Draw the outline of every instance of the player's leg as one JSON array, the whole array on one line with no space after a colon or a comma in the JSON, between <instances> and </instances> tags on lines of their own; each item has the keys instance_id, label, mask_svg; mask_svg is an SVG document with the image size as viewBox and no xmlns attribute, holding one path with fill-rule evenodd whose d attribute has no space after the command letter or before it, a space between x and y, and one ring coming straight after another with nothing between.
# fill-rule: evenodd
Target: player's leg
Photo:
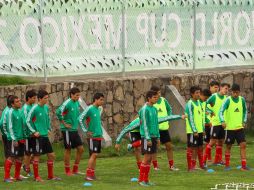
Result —
<instances>
[{"instance_id":1,"label":"player's leg","mask_svg":"<svg viewBox=\"0 0 254 190\"><path fill-rule=\"evenodd\" d=\"M71 176L72 174L70 167L71 152L71 148L65 148L64 153L64 161L65 173L67 176Z\"/></svg>"},{"instance_id":2,"label":"player's leg","mask_svg":"<svg viewBox=\"0 0 254 190\"><path fill-rule=\"evenodd\" d=\"M136 160L136 164L137 162L138 169L140 169L140 166L142 162L141 153L141 147L139 146L140 147L135 147L134 149L134 153Z\"/></svg>"},{"instance_id":3,"label":"player's leg","mask_svg":"<svg viewBox=\"0 0 254 190\"><path fill-rule=\"evenodd\" d=\"M79 172L79 164L84 151L83 143L77 131L75 131L71 133L71 136L72 148L75 148L76 150L75 160L72 171L73 174L81 174L83 173Z\"/></svg>"}]
</instances>

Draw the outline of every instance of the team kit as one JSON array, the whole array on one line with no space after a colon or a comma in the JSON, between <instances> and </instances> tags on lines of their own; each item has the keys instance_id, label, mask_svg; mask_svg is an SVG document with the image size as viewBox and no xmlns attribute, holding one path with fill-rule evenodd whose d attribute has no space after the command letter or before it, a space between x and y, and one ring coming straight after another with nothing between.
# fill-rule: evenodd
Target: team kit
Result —
<instances>
[{"instance_id":1,"label":"team kit","mask_svg":"<svg viewBox=\"0 0 254 190\"><path fill-rule=\"evenodd\" d=\"M154 185L149 179L150 167L153 166L154 170L160 169L157 159L157 151L161 144L165 147L169 170L173 172L180 170L174 165L173 146L169 131L170 126L169 121L176 120L185 120L187 144L186 153L187 171L192 172L196 170L207 170L208 161L214 165L223 165L225 171L231 170L230 163L231 149L236 140L240 148L241 168L242 171L251 169L247 166L246 159L246 143L244 130L247 120L247 111L245 98L240 95L240 86L237 84L230 85L226 83L220 83L216 81L211 81L209 85L209 89L202 89L197 86L190 87L190 97L185 106L185 113L181 115L175 115L170 104L165 98L161 96L161 89L156 86L152 86L145 96L145 103L138 112L136 118L130 124L123 128L116 140L115 149L119 151L122 140L128 133L131 143L127 145L129 150L133 150L139 174L138 183L142 186L150 186ZM45 180L40 177L39 170L40 156L47 155L47 168L48 176L47 180L63 180L54 174L54 165L55 155L49 137L51 131L50 112L48 104L49 95L47 91L43 90L28 90L25 96L25 104L22 106L20 98L14 95L7 96L7 105L2 113L0 124L5 157L4 168L4 182L9 183L16 181L22 181L24 177L20 174L22 169L37 182L42 182ZM96 168L96 159L101 151L101 146L103 138L103 134L101 118L101 107L104 103L104 95L101 93L94 94L92 103L81 112L80 107L79 100L81 92L76 86L70 89L68 99L61 104L56 111L56 115L59 121L63 138L64 150L64 171L67 176L82 174L79 169L79 164L83 154L84 150L82 138L78 132L79 126L86 137L89 152L89 156L85 176L85 180L90 181L96 180L95 170ZM70 162L72 149L76 149L76 153L74 163L72 167ZM13 178L10 174L12 166L14 165L15 170ZM214 146L215 150L214 161L211 153Z\"/></svg>"}]
</instances>

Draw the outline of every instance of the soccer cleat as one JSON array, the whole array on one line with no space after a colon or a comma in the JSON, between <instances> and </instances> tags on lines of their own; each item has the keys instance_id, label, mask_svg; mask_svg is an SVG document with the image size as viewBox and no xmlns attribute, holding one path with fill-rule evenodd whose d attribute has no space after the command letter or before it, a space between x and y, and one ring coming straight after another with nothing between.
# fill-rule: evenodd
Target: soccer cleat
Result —
<instances>
[{"instance_id":1,"label":"soccer cleat","mask_svg":"<svg viewBox=\"0 0 254 190\"><path fill-rule=\"evenodd\" d=\"M145 182L150 186L154 186L155 184L156 183L149 182Z\"/></svg>"},{"instance_id":2,"label":"soccer cleat","mask_svg":"<svg viewBox=\"0 0 254 190\"><path fill-rule=\"evenodd\" d=\"M90 181L94 181L96 179L94 177L90 176L86 176L85 180Z\"/></svg>"},{"instance_id":3,"label":"soccer cleat","mask_svg":"<svg viewBox=\"0 0 254 190\"><path fill-rule=\"evenodd\" d=\"M231 169L231 167L230 166L226 166L224 169L224 171L230 171Z\"/></svg>"},{"instance_id":4,"label":"soccer cleat","mask_svg":"<svg viewBox=\"0 0 254 190\"><path fill-rule=\"evenodd\" d=\"M65 174L68 176L73 176L73 173L71 172L66 172Z\"/></svg>"},{"instance_id":5,"label":"soccer cleat","mask_svg":"<svg viewBox=\"0 0 254 190\"><path fill-rule=\"evenodd\" d=\"M27 179L29 177L21 175L18 177L22 179Z\"/></svg>"},{"instance_id":6,"label":"soccer cleat","mask_svg":"<svg viewBox=\"0 0 254 190\"><path fill-rule=\"evenodd\" d=\"M26 174L26 177L33 177L33 173L31 172L30 172Z\"/></svg>"},{"instance_id":7,"label":"soccer cleat","mask_svg":"<svg viewBox=\"0 0 254 190\"><path fill-rule=\"evenodd\" d=\"M72 172L72 174L77 175L85 175L85 173L78 171L76 172Z\"/></svg>"},{"instance_id":8,"label":"soccer cleat","mask_svg":"<svg viewBox=\"0 0 254 190\"><path fill-rule=\"evenodd\" d=\"M147 182L141 181L143 182L139 182L139 185L146 187L151 186L149 182Z\"/></svg>"},{"instance_id":9,"label":"soccer cleat","mask_svg":"<svg viewBox=\"0 0 254 190\"><path fill-rule=\"evenodd\" d=\"M34 179L36 182L43 182L45 181L40 178L42 177L38 177Z\"/></svg>"},{"instance_id":10,"label":"soccer cleat","mask_svg":"<svg viewBox=\"0 0 254 190\"><path fill-rule=\"evenodd\" d=\"M168 169L171 171L179 171L179 168L175 167L176 166L172 166Z\"/></svg>"},{"instance_id":11,"label":"soccer cleat","mask_svg":"<svg viewBox=\"0 0 254 190\"><path fill-rule=\"evenodd\" d=\"M23 178L19 177L14 179L16 182L21 181L23 181Z\"/></svg>"},{"instance_id":12,"label":"soccer cleat","mask_svg":"<svg viewBox=\"0 0 254 190\"><path fill-rule=\"evenodd\" d=\"M155 171L159 171L161 169L159 167L155 167L154 169Z\"/></svg>"},{"instance_id":13,"label":"soccer cleat","mask_svg":"<svg viewBox=\"0 0 254 190\"><path fill-rule=\"evenodd\" d=\"M13 183L13 180L9 178L8 179L4 179L4 182L9 183Z\"/></svg>"},{"instance_id":14,"label":"soccer cleat","mask_svg":"<svg viewBox=\"0 0 254 190\"><path fill-rule=\"evenodd\" d=\"M130 144L127 145L127 150L130 151L133 149L133 146Z\"/></svg>"},{"instance_id":15,"label":"soccer cleat","mask_svg":"<svg viewBox=\"0 0 254 190\"><path fill-rule=\"evenodd\" d=\"M245 167L241 167L241 169L239 170L243 171L247 171L252 170L247 166Z\"/></svg>"},{"instance_id":16,"label":"soccer cleat","mask_svg":"<svg viewBox=\"0 0 254 190\"><path fill-rule=\"evenodd\" d=\"M55 176L52 178L48 178L47 180L62 181L60 180L63 180L59 177Z\"/></svg>"}]
</instances>

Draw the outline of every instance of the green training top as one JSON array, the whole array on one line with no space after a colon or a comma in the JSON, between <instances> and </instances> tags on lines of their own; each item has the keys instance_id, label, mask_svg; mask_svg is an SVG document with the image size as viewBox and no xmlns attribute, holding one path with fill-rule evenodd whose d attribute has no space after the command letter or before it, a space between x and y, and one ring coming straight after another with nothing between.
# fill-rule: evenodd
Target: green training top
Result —
<instances>
[{"instance_id":1,"label":"green training top","mask_svg":"<svg viewBox=\"0 0 254 190\"><path fill-rule=\"evenodd\" d=\"M213 126L217 126L221 125L221 122L219 116L220 109L223 103L223 101L228 97L225 95L221 95L218 93L214 93L207 101L207 108L209 104L211 106L210 109L213 113L215 115L211 117L211 121Z\"/></svg>"},{"instance_id":2,"label":"green training top","mask_svg":"<svg viewBox=\"0 0 254 190\"><path fill-rule=\"evenodd\" d=\"M203 133L204 131L203 116L201 104L199 100L197 101L193 101L195 100L190 99L187 103L185 107L185 113L187 114L188 118L186 118L186 132L187 134L196 133Z\"/></svg>"},{"instance_id":3,"label":"green training top","mask_svg":"<svg viewBox=\"0 0 254 190\"><path fill-rule=\"evenodd\" d=\"M30 134L34 134L35 132L39 132L41 137L46 137L48 136L48 132L51 131L50 121L49 110L48 105L39 106L41 105L37 104L35 104L37 105L34 105L29 113L26 121Z\"/></svg>"},{"instance_id":4,"label":"green training top","mask_svg":"<svg viewBox=\"0 0 254 190\"><path fill-rule=\"evenodd\" d=\"M172 109L168 102L164 97L160 97L157 102L157 103L153 105L157 110L158 112L158 117L164 117L172 114ZM164 122L160 124L159 125L159 130L168 130L169 128L169 124L168 122Z\"/></svg>"},{"instance_id":5,"label":"green training top","mask_svg":"<svg viewBox=\"0 0 254 190\"><path fill-rule=\"evenodd\" d=\"M244 98L240 96L236 98L234 98L231 96L224 101L222 106L220 110L220 120L223 124L224 121L226 124L226 130L235 130L243 128L243 123L246 123L247 121L247 111L246 102ZM225 118L225 114L227 115L226 120Z\"/></svg>"},{"instance_id":6,"label":"green training top","mask_svg":"<svg viewBox=\"0 0 254 190\"><path fill-rule=\"evenodd\" d=\"M79 107L80 106L78 101L74 101L70 98L68 99L62 103L62 105L56 110L56 114L58 118L61 122L63 119L65 123L71 125L71 128L67 128L61 123L60 122L60 127L61 131L77 131L78 127L78 118L80 114Z\"/></svg>"},{"instance_id":7,"label":"green training top","mask_svg":"<svg viewBox=\"0 0 254 190\"><path fill-rule=\"evenodd\" d=\"M92 138L102 138L103 132L102 134L102 130L101 119L100 110L97 106L91 105L90 105L82 112L78 119L82 130L86 133L87 132L92 132Z\"/></svg>"},{"instance_id":8,"label":"green training top","mask_svg":"<svg viewBox=\"0 0 254 190\"><path fill-rule=\"evenodd\" d=\"M23 128L23 121L22 114L20 109L16 109L10 108L9 112L8 113L6 118L7 132L7 139L10 140L17 141L22 140L26 137L24 137Z\"/></svg>"},{"instance_id":9,"label":"green training top","mask_svg":"<svg viewBox=\"0 0 254 190\"><path fill-rule=\"evenodd\" d=\"M147 140L151 140L151 138L160 138L159 128L158 123L158 114L157 109L153 106L151 106L146 103L138 112L141 123L140 130L141 137L147 139Z\"/></svg>"},{"instance_id":10,"label":"green training top","mask_svg":"<svg viewBox=\"0 0 254 190\"><path fill-rule=\"evenodd\" d=\"M33 105L24 104L21 110L23 120L24 130L24 137L27 138L31 135L27 125L26 122L27 116L28 118L28 113L29 113L33 106Z\"/></svg>"},{"instance_id":11,"label":"green training top","mask_svg":"<svg viewBox=\"0 0 254 190\"><path fill-rule=\"evenodd\" d=\"M6 106L2 113L0 121L0 126L1 134L5 137L7 137L7 133L6 118L8 113L10 109L8 106Z\"/></svg>"}]
</instances>

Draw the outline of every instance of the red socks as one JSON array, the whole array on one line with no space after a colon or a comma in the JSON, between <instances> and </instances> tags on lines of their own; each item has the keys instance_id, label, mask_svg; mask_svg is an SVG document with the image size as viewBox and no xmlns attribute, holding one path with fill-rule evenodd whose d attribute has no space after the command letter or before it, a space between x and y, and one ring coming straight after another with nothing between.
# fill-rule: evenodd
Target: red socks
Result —
<instances>
[{"instance_id":1,"label":"red socks","mask_svg":"<svg viewBox=\"0 0 254 190\"><path fill-rule=\"evenodd\" d=\"M210 144L207 144L204 155L203 162L204 163L206 163L208 156L209 155L211 155L211 151L212 147L211 148Z\"/></svg>"},{"instance_id":2,"label":"red socks","mask_svg":"<svg viewBox=\"0 0 254 190\"><path fill-rule=\"evenodd\" d=\"M94 177L95 175L95 170L91 168L87 168L86 172L86 176L89 177Z\"/></svg>"},{"instance_id":3,"label":"red socks","mask_svg":"<svg viewBox=\"0 0 254 190\"><path fill-rule=\"evenodd\" d=\"M246 168L246 159L242 159L241 164L242 162L242 168Z\"/></svg>"},{"instance_id":4,"label":"red socks","mask_svg":"<svg viewBox=\"0 0 254 190\"><path fill-rule=\"evenodd\" d=\"M5 172L4 179L10 179L10 172L12 165L12 161L7 159L5 161L5 168L4 166Z\"/></svg>"},{"instance_id":5,"label":"red socks","mask_svg":"<svg viewBox=\"0 0 254 190\"><path fill-rule=\"evenodd\" d=\"M218 145L216 145L216 152L215 156L214 163L218 163L222 161L222 147Z\"/></svg>"},{"instance_id":6,"label":"red socks","mask_svg":"<svg viewBox=\"0 0 254 190\"><path fill-rule=\"evenodd\" d=\"M156 160L154 160L152 161L153 165L154 168L158 168L158 161Z\"/></svg>"},{"instance_id":7,"label":"red socks","mask_svg":"<svg viewBox=\"0 0 254 190\"><path fill-rule=\"evenodd\" d=\"M20 177L20 172L22 164L22 161L18 160L16 160L15 163L15 172L14 177L15 179L19 179Z\"/></svg>"},{"instance_id":8,"label":"red socks","mask_svg":"<svg viewBox=\"0 0 254 190\"><path fill-rule=\"evenodd\" d=\"M168 161L169 165L170 168L174 166L174 160L170 160Z\"/></svg>"},{"instance_id":9,"label":"red socks","mask_svg":"<svg viewBox=\"0 0 254 190\"><path fill-rule=\"evenodd\" d=\"M142 162L138 161L137 164L139 170Z\"/></svg>"},{"instance_id":10,"label":"red socks","mask_svg":"<svg viewBox=\"0 0 254 190\"><path fill-rule=\"evenodd\" d=\"M54 178L53 169L53 161L52 160L48 160L47 162L48 172L48 179L50 179Z\"/></svg>"},{"instance_id":11,"label":"red socks","mask_svg":"<svg viewBox=\"0 0 254 190\"><path fill-rule=\"evenodd\" d=\"M203 149L201 148L199 148L197 152L198 155L199 165L201 169L204 168L203 155Z\"/></svg>"},{"instance_id":12,"label":"red socks","mask_svg":"<svg viewBox=\"0 0 254 190\"><path fill-rule=\"evenodd\" d=\"M228 167L230 166L230 153L225 153L225 166Z\"/></svg>"},{"instance_id":13,"label":"red socks","mask_svg":"<svg viewBox=\"0 0 254 190\"><path fill-rule=\"evenodd\" d=\"M132 143L132 147L140 147L141 145L141 140L137 141L136 141Z\"/></svg>"},{"instance_id":14,"label":"red socks","mask_svg":"<svg viewBox=\"0 0 254 190\"><path fill-rule=\"evenodd\" d=\"M38 161L33 161L33 164L34 176L35 179L39 177L39 170L38 165L39 165Z\"/></svg>"},{"instance_id":15,"label":"red socks","mask_svg":"<svg viewBox=\"0 0 254 190\"><path fill-rule=\"evenodd\" d=\"M66 163L65 165L65 173L67 174L71 172L69 163L68 166Z\"/></svg>"},{"instance_id":16,"label":"red socks","mask_svg":"<svg viewBox=\"0 0 254 190\"><path fill-rule=\"evenodd\" d=\"M140 169L139 182L143 182L141 181L148 182L149 180L150 165L149 164L145 164L141 163Z\"/></svg>"},{"instance_id":17,"label":"red socks","mask_svg":"<svg viewBox=\"0 0 254 190\"><path fill-rule=\"evenodd\" d=\"M78 171L79 163L77 163L75 162L73 166L73 168L72 172L74 173L78 173Z\"/></svg>"},{"instance_id":18,"label":"red socks","mask_svg":"<svg viewBox=\"0 0 254 190\"><path fill-rule=\"evenodd\" d=\"M196 167L196 160L191 160L191 169L195 169Z\"/></svg>"},{"instance_id":19,"label":"red socks","mask_svg":"<svg viewBox=\"0 0 254 190\"><path fill-rule=\"evenodd\" d=\"M192 168L192 149L191 148L187 148L186 152L186 156L187 160L188 170L191 170Z\"/></svg>"}]
</instances>

